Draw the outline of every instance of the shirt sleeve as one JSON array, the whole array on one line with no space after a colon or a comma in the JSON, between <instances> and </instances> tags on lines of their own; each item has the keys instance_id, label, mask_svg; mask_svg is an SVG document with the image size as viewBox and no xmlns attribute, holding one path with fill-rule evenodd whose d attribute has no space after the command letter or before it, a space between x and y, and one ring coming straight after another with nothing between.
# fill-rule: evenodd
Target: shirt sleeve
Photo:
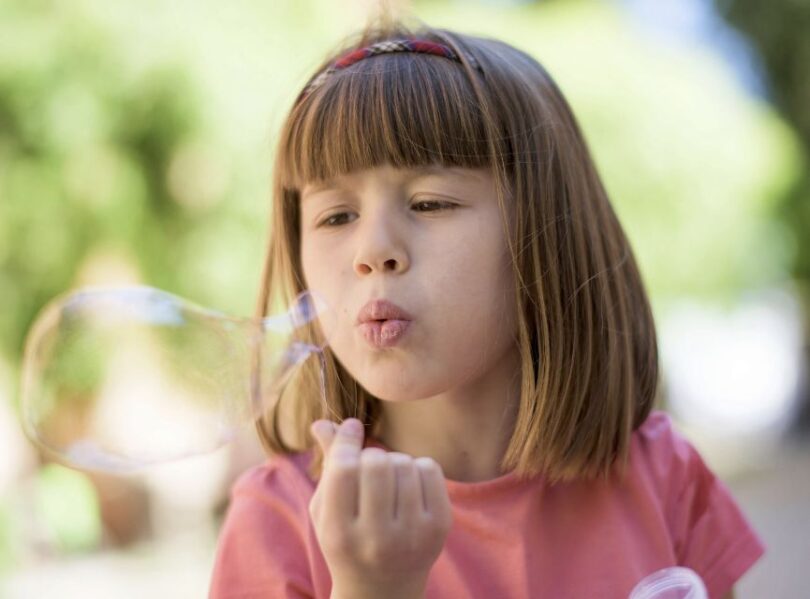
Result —
<instances>
[{"instance_id":1,"label":"shirt sleeve","mask_svg":"<svg viewBox=\"0 0 810 599\"><path fill-rule=\"evenodd\" d=\"M709 469L701 456L688 440L670 425L669 418L668 437L670 445L669 454L671 462L669 490L672 501L669 505L669 518L678 564L690 568L698 573L704 581L710 599L720 599L731 590L734 584L765 552L765 545L745 517L726 484Z\"/></svg>"},{"instance_id":2,"label":"shirt sleeve","mask_svg":"<svg viewBox=\"0 0 810 599\"><path fill-rule=\"evenodd\" d=\"M265 599L270 597L282 599L312 599L314 595L300 511L293 481L285 481L279 465L271 463L254 468L243 474L232 487L228 509L220 531L209 592L209 599Z\"/></svg>"}]
</instances>

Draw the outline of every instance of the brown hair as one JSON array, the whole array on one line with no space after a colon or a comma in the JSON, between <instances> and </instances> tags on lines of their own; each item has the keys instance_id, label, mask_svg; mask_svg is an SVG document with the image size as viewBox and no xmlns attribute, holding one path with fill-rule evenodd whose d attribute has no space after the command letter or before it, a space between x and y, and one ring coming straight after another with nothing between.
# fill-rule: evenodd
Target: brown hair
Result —
<instances>
[{"instance_id":1,"label":"brown hair","mask_svg":"<svg viewBox=\"0 0 810 599\"><path fill-rule=\"evenodd\" d=\"M509 240L517 299L519 334L517 339L522 363L521 394L515 428L500 467L523 478L542 472L551 483L608 475L618 455L626 466L631 434L652 411L658 384L658 349L652 312L631 248L610 203L569 105L546 70L531 56L501 41L434 28L420 22L414 28L397 19L365 26L359 35L348 38L317 68L316 75L342 53L380 41L413 35L447 45L460 56L462 62L413 52L371 56L331 75L326 82L292 109L282 126L275 157L269 246L260 286L257 317L290 303L305 287L300 261L299 198L303 185L375 166L413 167L429 164L492 169L498 189L498 201L507 227L504 198L513 198L515 228ZM298 452L314 445L308 427L315 419L359 417L374 435L381 403L354 380L326 346L323 355L327 408L321 399L320 362L315 358L305 361L291 382L255 423L261 440L269 454ZM317 450L309 474L318 478L324 457ZM294 435L294 447L282 437L282 425ZM482 66L483 75L470 66L469 55ZM316 343L318 333L312 326L306 334ZM294 410L282 412L288 395Z\"/></svg>"}]
</instances>

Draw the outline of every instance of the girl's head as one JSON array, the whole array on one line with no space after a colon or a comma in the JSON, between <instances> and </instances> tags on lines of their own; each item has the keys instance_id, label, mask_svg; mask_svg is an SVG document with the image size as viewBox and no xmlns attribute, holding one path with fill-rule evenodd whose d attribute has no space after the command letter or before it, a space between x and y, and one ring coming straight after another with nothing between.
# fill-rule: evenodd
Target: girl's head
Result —
<instances>
[{"instance_id":1,"label":"girl's head","mask_svg":"<svg viewBox=\"0 0 810 599\"><path fill-rule=\"evenodd\" d=\"M314 343L330 339L324 353L327 408L321 400L319 362L311 359L257 423L260 438L269 452L290 452L310 445L309 424L320 418L360 417L374 434L383 401L413 401L451 391L499 364L514 363L520 397L515 428L501 466L522 476L543 472L551 482L608 473L617 456L626 457L631 432L645 420L653 405L658 379L657 344L652 314L632 252L603 188L571 110L550 76L533 58L504 42L418 25L391 22L367 27L326 59L312 79L347 52L383 41L416 38L449 47L457 58L410 52L374 54L330 74L295 104L283 125L276 153L270 242L257 309L261 317L287 304L306 288L321 293L335 313L327 332L317 325L306 331ZM359 308L375 297L392 300L414 318L398 345L380 351L367 343L355 325ZM317 476L321 459L316 459L311 473ZM294 437L291 445L283 438L282 430Z\"/></svg>"}]
</instances>

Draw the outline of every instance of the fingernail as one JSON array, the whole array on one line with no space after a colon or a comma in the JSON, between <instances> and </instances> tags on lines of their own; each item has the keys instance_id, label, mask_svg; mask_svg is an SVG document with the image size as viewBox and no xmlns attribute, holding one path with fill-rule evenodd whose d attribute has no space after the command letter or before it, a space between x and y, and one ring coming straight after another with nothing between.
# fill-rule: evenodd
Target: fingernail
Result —
<instances>
[{"instance_id":1,"label":"fingernail","mask_svg":"<svg viewBox=\"0 0 810 599\"><path fill-rule=\"evenodd\" d=\"M361 436L364 431L364 427L362 423L359 419L351 418L344 421L341 427L345 432L351 435L356 436Z\"/></svg>"}]
</instances>

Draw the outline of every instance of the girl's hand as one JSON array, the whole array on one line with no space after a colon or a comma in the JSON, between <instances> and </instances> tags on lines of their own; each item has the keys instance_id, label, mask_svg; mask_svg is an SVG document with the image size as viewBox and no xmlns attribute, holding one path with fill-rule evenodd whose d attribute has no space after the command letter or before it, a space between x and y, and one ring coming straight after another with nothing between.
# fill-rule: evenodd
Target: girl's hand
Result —
<instances>
[{"instance_id":1,"label":"girl's hand","mask_svg":"<svg viewBox=\"0 0 810 599\"><path fill-rule=\"evenodd\" d=\"M452 512L441 467L431 458L413 458L407 454L374 448L362 449L364 434L362 422L351 417L339 425L322 419L312 424L311 430L324 452L325 459L322 477L309 506L309 511L321 549L332 575L333 596L422 597L431 567L441 552L452 523Z\"/></svg>"}]
</instances>

